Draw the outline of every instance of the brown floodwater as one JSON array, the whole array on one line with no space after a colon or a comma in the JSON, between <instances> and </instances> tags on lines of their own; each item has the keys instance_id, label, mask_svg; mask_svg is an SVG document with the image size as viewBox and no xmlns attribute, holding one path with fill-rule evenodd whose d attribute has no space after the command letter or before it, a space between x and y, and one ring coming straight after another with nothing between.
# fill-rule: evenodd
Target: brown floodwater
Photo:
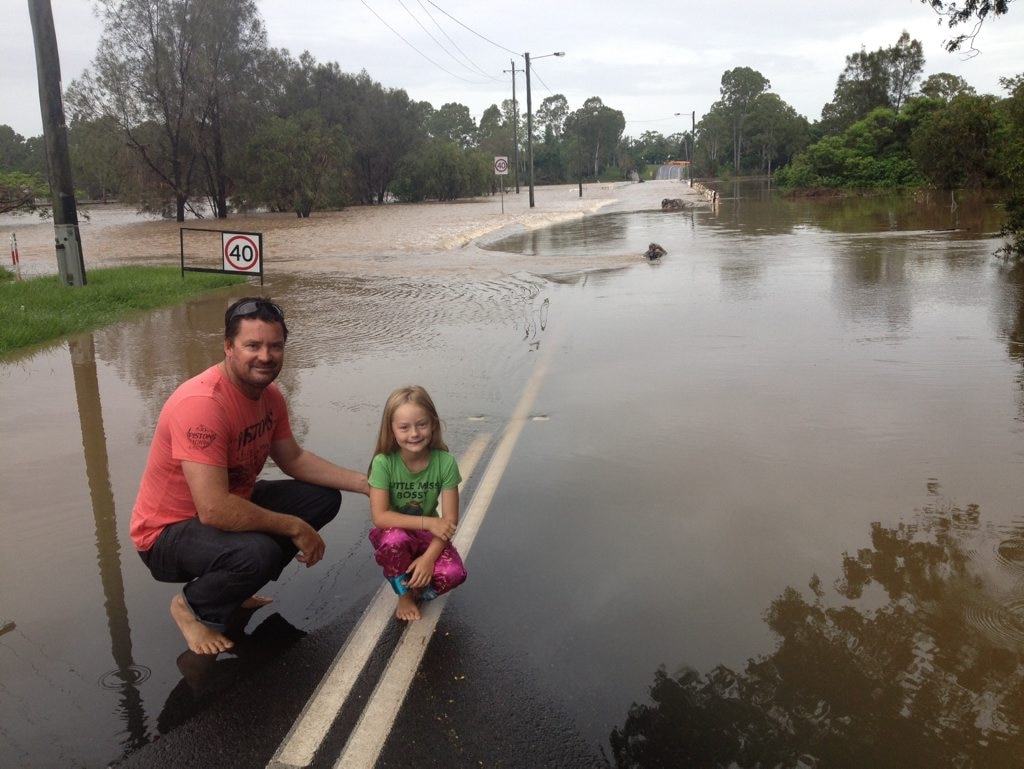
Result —
<instances>
[{"instance_id":1,"label":"brown floodwater","mask_svg":"<svg viewBox=\"0 0 1024 769\"><path fill-rule=\"evenodd\" d=\"M663 194L651 184L642 206L628 201L542 228L512 222L501 232L476 232L452 218L418 242L371 254L354 246L342 223L359 212L320 217L315 230L280 220L305 245L268 276L265 291L286 307L291 334L282 381L302 444L349 467L366 466L383 399L397 385L416 380L434 393L454 452L503 429L540 352L554 351L532 414L478 537L458 606L498 654L515 659L588 741L645 765L841 765L966 766L1011 766L1024 754L1024 506L1024 280L993 257L1001 209L981 199L950 209L946 200L784 200L758 187L725 187L721 207L664 214L645 204ZM0 766L104 766L162 734L182 644L166 613L172 587L154 582L130 547L128 520L157 412L177 383L219 359L219 328L227 293L140 316L0 363L0 423L4 439L0 597ZM381 580L365 545L366 501L349 499L327 533L328 557L321 570L289 569L272 589L278 611L306 631L366 602ZM177 226L110 210L105 243L163 261L177 259ZM656 264L637 258L652 240L669 252ZM273 228L258 220L238 229Z\"/></svg>"}]
</instances>

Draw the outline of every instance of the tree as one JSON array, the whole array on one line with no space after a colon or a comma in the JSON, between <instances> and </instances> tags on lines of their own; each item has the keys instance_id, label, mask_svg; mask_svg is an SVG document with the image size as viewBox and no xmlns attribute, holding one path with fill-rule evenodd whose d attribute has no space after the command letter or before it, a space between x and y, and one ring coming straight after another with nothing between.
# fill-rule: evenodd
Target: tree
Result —
<instances>
[{"instance_id":1,"label":"tree","mask_svg":"<svg viewBox=\"0 0 1024 769\"><path fill-rule=\"evenodd\" d=\"M721 80L721 102L730 115L732 123L733 167L738 173L741 169L741 159L744 135L744 124L753 101L770 87L770 81L759 72L748 67L737 67L724 73Z\"/></svg>"},{"instance_id":2,"label":"tree","mask_svg":"<svg viewBox=\"0 0 1024 769\"><path fill-rule=\"evenodd\" d=\"M247 187L250 191L249 205L265 205L272 210L293 210L299 218L307 218L314 208L339 207L344 201L346 163L349 153L348 144L340 126L329 126L316 110L307 110L284 119L273 115L257 129L248 146L248 167L250 171Z\"/></svg>"},{"instance_id":3,"label":"tree","mask_svg":"<svg viewBox=\"0 0 1024 769\"><path fill-rule=\"evenodd\" d=\"M961 187L981 188L997 180L996 150L1001 122L997 113L994 97L962 94L953 98L948 104L928 114L914 132L911 146L914 159L930 183L940 189L952 191Z\"/></svg>"},{"instance_id":4,"label":"tree","mask_svg":"<svg viewBox=\"0 0 1024 769\"><path fill-rule=\"evenodd\" d=\"M128 174L132 164L132 158L128 156L130 152L116 123L111 117L107 116L93 120L72 122L68 130L69 150L76 186L83 188L90 199L104 201L120 195L123 180Z\"/></svg>"},{"instance_id":5,"label":"tree","mask_svg":"<svg viewBox=\"0 0 1024 769\"><path fill-rule=\"evenodd\" d=\"M455 144L464 150L476 144L477 126L467 106L456 103L446 103L431 114L427 121L427 130L431 136Z\"/></svg>"},{"instance_id":6,"label":"tree","mask_svg":"<svg viewBox=\"0 0 1024 769\"><path fill-rule=\"evenodd\" d=\"M91 69L69 87L68 100L72 120L113 119L154 180L172 197L176 219L183 222L187 205L195 193L197 166L205 161L220 199L224 191L223 136L232 134L235 126L228 125L228 114L234 114L227 105L254 48L258 48L263 37L262 24L252 0L97 0L104 28Z\"/></svg>"},{"instance_id":7,"label":"tree","mask_svg":"<svg viewBox=\"0 0 1024 769\"><path fill-rule=\"evenodd\" d=\"M205 41L200 59L202 81L207 84L207 120L197 141L201 156L206 190L216 217L226 219L228 212L228 198L232 192L240 154L257 121L252 119L252 112L266 109L267 102L260 65L267 48L265 29L254 0L213 0L210 21L211 39Z\"/></svg>"},{"instance_id":8,"label":"tree","mask_svg":"<svg viewBox=\"0 0 1024 769\"><path fill-rule=\"evenodd\" d=\"M826 134L840 134L875 108L889 106L888 86L884 58L880 50L872 53L863 50L847 56L845 69L839 76L832 101L823 107L821 119L822 126Z\"/></svg>"},{"instance_id":9,"label":"tree","mask_svg":"<svg viewBox=\"0 0 1024 769\"><path fill-rule=\"evenodd\" d=\"M731 131L731 118L728 110L720 99L713 103L696 127L697 135L694 156L694 161L698 166L699 174L713 176L718 174L719 167L725 148L729 146Z\"/></svg>"},{"instance_id":10,"label":"tree","mask_svg":"<svg viewBox=\"0 0 1024 769\"><path fill-rule=\"evenodd\" d=\"M47 185L36 176L14 171L0 171L0 214L16 212L31 212L37 209L36 200L48 198L50 193Z\"/></svg>"},{"instance_id":11,"label":"tree","mask_svg":"<svg viewBox=\"0 0 1024 769\"><path fill-rule=\"evenodd\" d=\"M838 78L832 102L823 106L821 122L824 133L838 135L879 107L888 107L898 112L910 94L924 67L923 50L920 41L912 40L905 30L895 45L886 49L880 48L870 53L863 49L846 57L846 67Z\"/></svg>"},{"instance_id":12,"label":"tree","mask_svg":"<svg viewBox=\"0 0 1024 769\"><path fill-rule=\"evenodd\" d=\"M952 29L962 24L974 21L974 25L971 32L961 34L944 43L947 51L954 52L960 49L965 42L970 41L972 54L976 54L973 44L975 39L980 32L982 25L989 16L997 17L1008 12L1010 0L960 0L960 2L949 2L945 0L921 0L921 2L932 7L937 14L946 18L948 27Z\"/></svg>"},{"instance_id":13,"label":"tree","mask_svg":"<svg viewBox=\"0 0 1024 769\"><path fill-rule=\"evenodd\" d=\"M625 119L622 112L606 106L599 97L594 96L586 100L580 109L570 114L563 123L563 130L571 130L577 137L581 144L583 154L587 157L595 179L599 176L602 168L614 164L616 148L621 138L625 125Z\"/></svg>"},{"instance_id":14,"label":"tree","mask_svg":"<svg viewBox=\"0 0 1024 769\"><path fill-rule=\"evenodd\" d=\"M535 113L534 125L538 135L544 136L550 128L555 137L560 137L563 133L565 121L570 111L566 97L560 93L544 98Z\"/></svg>"},{"instance_id":15,"label":"tree","mask_svg":"<svg viewBox=\"0 0 1024 769\"><path fill-rule=\"evenodd\" d=\"M789 161L793 154L807 145L809 129L807 120L798 114L795 109L773 93L761 93L753 102L749 110L747 130L750 144L757 154L759 168L770 176L775 166Z\"/></svg>"},{"instance_id":16,"label":"tree","mask_svg":"<svg viewBox=\"0 0 1024 769\"><path fill-rule=\"evenodd\" d=\"M911 40L908 32L904 30L896 44L885 52L885 59L888 66L888 90L889 104L898 113L902 105L911 94L915 83L919 79L924 66L924 58L922 44L916 40Z\"/></svg>"},{"instance_id":17,"label":"tree","mask_svg":"<svg viewBox=\"0 0 1024 769\"><path fill-rule=\"evenodd\" d=\"M1006 202L1006 219L1001 232L1008 242L998 251L1002 256L1019 264L1024 263L1024 74L1011 78L1001 78L1000 83L1008 92L1009 96L998 105L1005 118L1005 134L1000 149L999 166L1002 170L1002 176L1009 193Z\"/></svg>"},{"instance_id":18,"label":"tree","mask_svg":"<svg viewBox=\"0 0 1024 769\"><path fill-rule=\"evenodd\" d=\"M977 91L961 77L947 72L931 74L921 82L919 90L922 95L930 98L939 99L947 103L956 96L962 94L974 95Z\"/></svg>"},{"instance_id":19,"label":"tree","mask_svg":"<svg viewBox=\"0 0 1024 769\"><path fill-rule=\"evenodd\" d=\"M400 89L387 89L371 79L364 70L356 79L356 102L350 106L351 112L346 121L347 132L352 143L353 181L355 196L359 201L368 204L385 202L389 186L396 176L400 165L407 155L416 151L426 139L423 106L410 100L406 92Z\"/></svg>"}]
</instances>

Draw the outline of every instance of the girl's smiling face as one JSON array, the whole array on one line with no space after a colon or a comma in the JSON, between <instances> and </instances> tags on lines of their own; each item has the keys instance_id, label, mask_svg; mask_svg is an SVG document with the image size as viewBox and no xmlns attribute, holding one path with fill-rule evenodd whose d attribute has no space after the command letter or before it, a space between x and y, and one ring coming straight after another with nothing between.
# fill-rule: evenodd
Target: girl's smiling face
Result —
<instances>
[{"instance_id":1,"label":"girl's smiling face","mask_svg":"<svg viewBox=\"0 0 1024 769\"><path fill-rule=\"evenodd\" d=\"M400 452L404 458L416 456L430 449L434 430L433 421L428 411L421 406L411 403L407 403L398 407L393 414L391 425L394 436Z\"/></svg>"}]
</instances>

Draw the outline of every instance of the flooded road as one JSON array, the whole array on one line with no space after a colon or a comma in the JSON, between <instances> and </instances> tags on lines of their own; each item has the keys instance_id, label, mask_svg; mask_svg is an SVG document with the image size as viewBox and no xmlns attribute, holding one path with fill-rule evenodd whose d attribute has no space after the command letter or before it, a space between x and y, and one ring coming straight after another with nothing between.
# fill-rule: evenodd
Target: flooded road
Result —
<instances>
[{"instance_id":1,"label":"flooded road","mask_svg":"<svg viewBox=\"0 0 1024 769\"><path fill-rule=\"evenodd\" d=\"M1024 370L1024 281L992 259L999 212L983 202L958 208L879 200L785 201L752 189L725 188L720 208L666 214L624 201L543 229L513 224L511 239L486 238L415 278L404 254L374 256L395 269L357 276L307 268L267 278L266 292L286 307L291 335L282 384L300 443L354 468L368 462L383 399L396 386L415 380L432 391L457 456L482 434L500 434L539 355L553 351L536 403L467 562L471 577L447 605L458 633L440 644L456 657L519 682L559 712L571 734L613 762L838 766L850 760L909 766L1011 766L1020 754L1024 633ZM173 588L153 582L127 540L128 519L155 419L163 400L182 379L218 360L224 294L136 319L0 364L0 423L6 440L0 582L0 766L106 766L178 725L182 642L166 612ZM289 646L363 606L381 581L365 540L369 505L350 496L325 536L329 553L321 569L290 568L270 590ZM637 258L651 241L668 250L659 264ZM433 661L449 682L466 673L444 657ZM323 238L343 239L325 220Z\"/></svg>"}]
</instances>

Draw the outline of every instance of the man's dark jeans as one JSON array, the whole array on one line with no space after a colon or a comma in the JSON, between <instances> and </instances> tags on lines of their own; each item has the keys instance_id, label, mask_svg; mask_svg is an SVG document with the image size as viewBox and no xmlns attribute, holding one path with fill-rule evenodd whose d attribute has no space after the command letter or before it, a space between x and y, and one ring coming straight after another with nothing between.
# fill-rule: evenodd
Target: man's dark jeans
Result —
<instances>
[{"instance_id":1,"label":"man's dark jeans","mask_svg":"<svg viewBox=\"0 0 1024 769\"><path fill-rule=\"evenodd\" d=\"M289 538L257 532L227 532L202 524L197 516L168 526L163 530L150 550L139 554L156 579L165 582L188 582L182 593L197 618L205 624L223 632L230 615L269 581L277 579L286 565L297 555L297 549ZM294 480L257 481L251 500L261 507L301 518L318 531L335 517L340 509L341 495L339 491Z\"/></svg>"}]
</instances>

